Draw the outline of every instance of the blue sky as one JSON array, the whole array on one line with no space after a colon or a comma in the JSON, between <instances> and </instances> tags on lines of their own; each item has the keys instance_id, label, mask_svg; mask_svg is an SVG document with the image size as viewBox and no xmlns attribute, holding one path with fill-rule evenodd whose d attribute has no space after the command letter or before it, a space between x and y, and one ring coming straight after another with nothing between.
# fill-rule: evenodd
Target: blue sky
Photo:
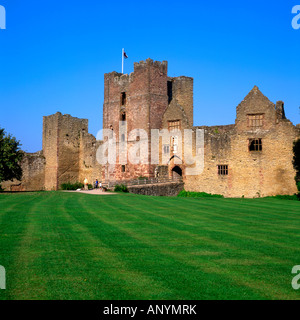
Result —
<instances>
[{"instance_id":1,"label":"blue sky","mask_svg":"<svg viewBox=\"0 0 300 320\"><path fill-rule=\"evenodd\" d=\"M293 5L300 5L300 0L290 1L248 0L240 1L176 1L129 1L96 1L0 0L0 4L6 8L7 20L7 30L0 30L0 126L20 140L25 151L34 152L42 149L42 117L58 111L78 117L89 119L89 132L95 135L102 128L103 74L113 71L121 71L121 50L124 46L129 57L125 66L125 73L133 72L133 62L149 59L169 61L169 76L187 75L194 78L194 125L218 125L235 123L235 108L256 84L271 101L284 100L287 117L295 124L300 123L300 30L294 30L291 25Z\"/></svg>"}]
</instances>

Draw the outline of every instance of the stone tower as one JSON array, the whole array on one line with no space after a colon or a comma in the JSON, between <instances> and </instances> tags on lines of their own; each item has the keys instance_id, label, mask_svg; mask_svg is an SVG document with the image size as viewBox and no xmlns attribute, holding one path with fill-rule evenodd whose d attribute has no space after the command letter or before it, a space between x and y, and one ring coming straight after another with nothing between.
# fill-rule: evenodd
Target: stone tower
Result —
<instances>
[{"instance_id":1,"label":"stone tower","mask_svg":"<svg viewBox=\"0 0 300 320\"><path fill-rule=\"evenodd\" d=\"M69 183L82 182L86 177L91 184L96 178L100 179L101 175L101 167L96 160L96 150L102 141L96 141L95 137L88 133L88 120L76 118L69 115L62 115L59 111L57 114L43 117L43 154L46 160L45 169L45 190L55 190L59 189L62 183L71 182Z\"/></svg>"},{"instance_id":2,"label":"stone tower","mask_svg":"<svg viewBox=\"0 0 300 320\"><path fill-rule=\"evenodd\" d=\"M161 128L163 116L168 106L168 86L167 65L167 61L159 62L149 59L134 64L134 72L129 75L113 72L105 75L104 79L105 83L104 94L103 119L103 128L112 130L116 136L117 146L123 137L121 131L125 130L121 127L120 121L126 121L126 126L125 131L128 133L135 129L143 130L149 137L148 151L149 149L148 163L140 164L126 164L118 163L117 157L117 165L112 169L106 166L105 179L120 180L125 180L140 176L149 177L154 176L155 165L150 165L151 142L150 144L151 129L157 129ZM128 147L144 137L142 135L132 140L128 139Z\"/></svg>"}]
</instances>

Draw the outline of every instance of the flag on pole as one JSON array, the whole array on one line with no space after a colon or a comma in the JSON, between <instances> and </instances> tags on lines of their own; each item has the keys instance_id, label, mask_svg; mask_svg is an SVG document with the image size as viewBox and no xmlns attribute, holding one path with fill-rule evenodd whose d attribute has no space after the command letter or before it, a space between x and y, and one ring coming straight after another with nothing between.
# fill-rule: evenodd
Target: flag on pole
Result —
<instances>
[{"instance_id":1,"label":"flag on pole","mask_svg":"<svg viewBox=\"0 0 300 320\"><path fill-rule=\"evenodd\" d=\"M123 48L122 51L122 75L124 72L124 59L127 59L128 57L125 51L124 50Z\"/></svg>"}]
</instances>

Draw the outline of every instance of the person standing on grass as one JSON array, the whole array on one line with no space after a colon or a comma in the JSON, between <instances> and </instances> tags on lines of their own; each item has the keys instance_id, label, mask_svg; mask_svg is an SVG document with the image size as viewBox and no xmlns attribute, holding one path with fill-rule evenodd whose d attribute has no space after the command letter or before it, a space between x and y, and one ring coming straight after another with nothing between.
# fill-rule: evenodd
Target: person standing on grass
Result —
<instances>
[{"instance_id":1,"label":"person standing on grass","mask_svg":"<svg viewBox=\"0 0 300 320\"><path fill-rule=\"evenodd\" d=\"M101 191L103 191L102 188L102 182L100 182L100 186L99 187Z\"/></svg>"},{"instance_id":2,"label":"person standing on grass","mask_svg":"<svg viewBox=\"0 0 300 320\"><path fill-rule=\"evenodd\" d=\"M96 190L98 187L98 179L96 179L95 186Z\"/></svg>"},{"instance_id":3,"label":"person standing on grass","mask_svg":"<svg viewBox=\"0 0 300 320\"><path fill-rule=\"evenodd\" d=\"M88 190L88 180L89 179L85 178L84 183L84 189L87 190Z\"/></svg>"}]
</instances>

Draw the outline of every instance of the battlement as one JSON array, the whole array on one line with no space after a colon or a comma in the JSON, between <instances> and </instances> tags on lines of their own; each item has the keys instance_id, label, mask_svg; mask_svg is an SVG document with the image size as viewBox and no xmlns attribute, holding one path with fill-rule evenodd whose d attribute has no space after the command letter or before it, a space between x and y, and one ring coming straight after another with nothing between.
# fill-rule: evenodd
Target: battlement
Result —
<instances>
[{"instance_id":1,"label":"battlement","mask_svg":"<svg viewBox=\"0 0 300 320\"><path fill-rule=\"evenodd\" d=\"M155 61L149 58L148 59L144 61L136 62L134 64L134 72L135 72L148 67L149 66L156 67L154 68L159 68L161 72L167 74L168 62L166 61L161 61L163 62L157 61Z\"/></svg>"},{"instance_id":2,"label":"battlement","mask_svg":"<svg viewBox=\"0 0 300 320\"><path fill-rule=\"evenodd\" d=\"M193 78L191 77L183 76L179 76L177 77L168 77L168 81L193 81Z\"/></svg>"},{"instance_id":3,"label":"battlement","mask_svg":"<svg viewBox=\"0 0 300 320\"><path fill-rule=\"evenodd\" d=\"M43 117L44 125L44 131L49 128L55 129L54 128L58 129L60 127L66 128L70 131L74 131L74 128L88 131L88 119L83 119L75 117L73 117L69 114L64 114L64 115L60 112L55 113L55 114Z\"/></svg>"},{"instance_id":4,"label":"battlement","mask_svg":"<svg viewBox=\"0 0 300 320\"><path fill-rule=\"evenodd\" d=\"M119 73L115 71L112 72L104 74L104 79L107 80L111 80L118 81L123 80L128 81L131 75L132 74L128 75L130 74L125 74Z\"/></svg>"},{"instance_id":5,"label":"battlement","mask_svg":"<svg viewBox=\"0 0 300 320\"><path fill-rule=\"evenodd\" d=\"M164 74L167 74L168 61L155 61L149 58L147 60L134 63L134 72L133 72L129 74L124 74L114 71L109 73L105 73L104 76L105 81L109 81L110 82L112 81L117 84L123 85L133 80L134 74L135 72L139 72L145 70L150 66L157 69ZM182 78L188 78L186 77L179 77Z\"/></svg>"},{"instance_id":6,"label":"battlement","mask_svg":"<svg viewBox=\"0 0 300 320\"><path fill-rule=\"evenodd\" d=\"M223 125L205 126L194 126L193 129L194 131L198 129L203 130L205 130L205 133L219 135L229 133L234 133L235 125L233 124L229 124L231 125Z\"/></svg>"}]
</instances>

